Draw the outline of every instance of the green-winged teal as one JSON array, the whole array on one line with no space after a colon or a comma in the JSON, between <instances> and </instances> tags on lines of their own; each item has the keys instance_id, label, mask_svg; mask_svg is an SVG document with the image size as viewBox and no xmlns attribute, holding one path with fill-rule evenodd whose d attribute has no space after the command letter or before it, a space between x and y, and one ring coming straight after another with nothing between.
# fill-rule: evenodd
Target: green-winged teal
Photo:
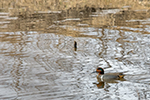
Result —
<instances>
[{"instance_id":1,"label":"green-winged teal","mask_svg":"<svg viewBox=\"0 0 150 100\"><path fill-rule=\"evenodd\" d=\"M98 73L97 77L98 81L105 81L118 80L123 79L124 76L123 73L105 73L104 75L104 69L100 67L99 66L96 70L96 71L93 72L96 73L94 72Z\"/></svg>"}]
</instances>

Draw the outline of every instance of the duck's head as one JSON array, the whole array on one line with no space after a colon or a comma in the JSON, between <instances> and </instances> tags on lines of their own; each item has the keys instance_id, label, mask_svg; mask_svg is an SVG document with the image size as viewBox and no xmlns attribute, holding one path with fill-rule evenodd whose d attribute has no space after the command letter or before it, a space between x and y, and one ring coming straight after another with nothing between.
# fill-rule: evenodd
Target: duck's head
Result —
<instances>
[{"instance_id":1,"label":"duck's head","mask_svg":"<svg viewBox=\"0 0 150 100\"><path fill-rule=\"evenodd\" d=\"M96 69L97 70L92 73L99 73L99 75L105 74L104 73L104 69L100 67L99 67Z\"/></svg>"}]
</instances>

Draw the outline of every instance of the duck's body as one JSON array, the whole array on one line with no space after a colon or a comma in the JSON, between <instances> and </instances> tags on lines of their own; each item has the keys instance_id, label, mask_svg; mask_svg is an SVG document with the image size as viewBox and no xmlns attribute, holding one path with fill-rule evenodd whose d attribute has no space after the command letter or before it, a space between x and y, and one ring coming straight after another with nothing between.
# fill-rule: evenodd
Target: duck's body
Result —
<instances>
[{"instance_id":1,"label":"duck's body","mask_svg":"<svg viewBox=\"0 0 150 100\"><path fill-rule=\"evenodd\" d=\"M116 80L123 79L124 76L123 73L108 73L104 74L104 69L100 67L98 67L95 72L98 73L97 77L98 81L109 81Z\"/></svg>"},{"instance_id":2,"label":"duck's body","mask_svg":"<svg viewBox=\"0 0 150 100\"><path fill-rule=\"evenodd\" d=\"M121 73L108 73L101 75L97 75L97 79L103 81L117 80L121 79L125 76Z\"/></svg>"}]
</instances>

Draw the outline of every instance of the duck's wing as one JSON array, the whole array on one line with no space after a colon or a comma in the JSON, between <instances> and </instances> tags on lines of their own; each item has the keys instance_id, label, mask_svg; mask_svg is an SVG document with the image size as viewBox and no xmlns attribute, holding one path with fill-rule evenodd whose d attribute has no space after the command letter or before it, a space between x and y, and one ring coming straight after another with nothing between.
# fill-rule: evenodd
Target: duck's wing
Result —
<instances>
[{"instance_id":1,"label":"duck's wing","mask_svg":"<svg viewBox=\"0 0 150 100\"><path fill-rule=\"evenodd\" d=\"M122 73L107 73L104 75L125 75Z\"/></svg>"},{"instance_id":2,"label":"duck's wing","mask_svg":"<svg viewBox=\"0 0 150 100\"><path fill-rule=\"evenodd\" d=\"M119 79L124 77L125 75L122 73L106 73L105 75L109 76L113 78L113 77Z\"/></svg>"}]
</instances>

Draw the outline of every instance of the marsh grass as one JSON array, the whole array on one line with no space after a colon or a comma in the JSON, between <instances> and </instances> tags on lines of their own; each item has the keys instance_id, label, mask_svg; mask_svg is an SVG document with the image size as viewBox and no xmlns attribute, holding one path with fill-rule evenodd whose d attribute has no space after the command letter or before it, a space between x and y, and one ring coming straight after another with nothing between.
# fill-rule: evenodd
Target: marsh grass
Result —
<instances>
[{"instance_id":1,"label":"marsh grass","mask_svg":"<svg viewBox=\"0 0 150 100\"><path fill-rule=\"evenodd\" d=\"M63 10L67 10L67 9L75 7L75 8L84 7L86 5L90 7L101 8L122 8L124 6L131 6L131 8L135 9L146 8L146 4L148 8L149 6L149 1L147 0L143 0L142 2L138 0L0 0L0 8L6 11L7 13L8 11L12 14L10 15L16 15L25 13L26 14L31 14L36 12L37 11L47 11L52 10L50 11Z\"/></svg>"}]
</instances>

